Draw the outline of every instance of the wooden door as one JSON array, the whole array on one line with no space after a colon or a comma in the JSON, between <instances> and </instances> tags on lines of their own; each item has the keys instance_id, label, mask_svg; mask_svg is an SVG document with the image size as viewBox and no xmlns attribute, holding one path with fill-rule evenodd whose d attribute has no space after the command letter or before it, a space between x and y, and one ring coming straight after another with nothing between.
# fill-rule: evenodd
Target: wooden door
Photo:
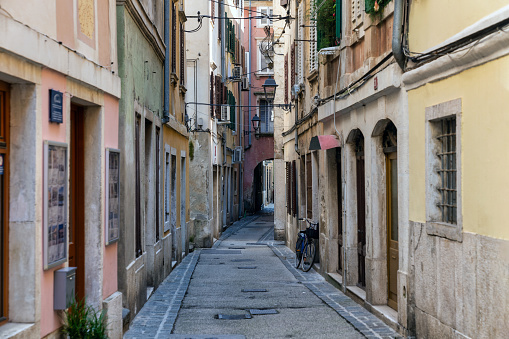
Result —
<instances>
[{"instance_id":1,"label":"wooden door","mask_svg":"<svg viewBox=\"0 0 509 339\"><path fill-rule=\"evenodd\" d=\"M84 221L85 215L84 210L85 206L84 187L84 177L85 173L84 166L84 111L82 107L71 104L71 132L70 163L70 214L69 237L69 267L77 267L76 274L76 300L82 300L85 296L85 236Z\"/></svg>"},{"instance_id":2,"label":"wooden door","mask_svg":"<svg viewBox=\"0 0 509 339\"><path fill-rule=\"evenodd\" d=\"M10 96L9 85L0 81L0 169L0 259L0 320L0 324L7 322L8 316L8 252L8 218L9 202L8 198L9 194L9 147L10 103Z\"/></svg>"},{"instance_id":3,"label":"wooden door","mask_svg":"<svg viewBox=\"0 0 509 339\"><path fill-rule=\"evenodd\" d=\"M387 237L388 241L388 305L397 311L397 275L399 264L398 241L398 188L397 153L395 152L387 155L387 208L387 229L388 233Z\"/></svg>"},{"instance_id":4,"label":"wooden door","mask_svg":"<svg viewBox=\"0 0 509 339\"><path fill-rule=\"evenodd\" d=\"M343 238L342 215L342 188L341 155L341 148L337 147L336 150L336 158L337 180L337 196L338 230L338 273L342 274L343 268Z\"/></svg>"},{"instance_id":5,"label":"wooden door","mask_svg":"<svg viewBox=\"0 0 509 339\"><path fill-rule=\"evenodd\" d=\"M366 284L365 273L366 240L365 213L365 177L364 158L363 154L358 154L356 157L356 171L357 193L357 233L358 269L358 287L364 288Z\"/></svg>"}]
</instances>

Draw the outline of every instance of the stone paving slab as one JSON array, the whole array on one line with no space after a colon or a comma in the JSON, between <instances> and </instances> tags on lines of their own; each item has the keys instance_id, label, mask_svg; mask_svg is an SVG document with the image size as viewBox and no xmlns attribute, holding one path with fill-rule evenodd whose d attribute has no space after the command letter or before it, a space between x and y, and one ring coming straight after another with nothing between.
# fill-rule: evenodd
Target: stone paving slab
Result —
<instances>
[{"instance_id":1,"label":"stone paving slab","mask_svg":"<svg viewBox=\"0 0 509 339\"><path fill-rule=\"evenodd\" d=\"M123 338L197 338L240 339L246 337L239 334L239 325L244 326L252 338L265 338L254 334L256 330L273 324L275 319L279 326L271 329L274 338L284 334L283 328L292 329L291 337L323 338L325 334L347 332L345 326L338 332L334 332L334 323L326 322L318 326L311 326L298 330L296 325L309 315L319 319L327 319L329 312L334 311L346 321L343 325L353 326L355 332L342 337L357 336L361 334L368 338L394 338L400 336L379 319L330 284L319 274L313 270L307 273L294 268L294 253L281 242L273 240L273 229L259 233L262 237L257 240L249 238L249 230L243 228L258 220L266 221L267 216L256 215L244 218L227 229L213 247L217 251L222 251L227 246L243 246L242 241L255 241L268 247L251 246L248 252L242 254L243 259L255 259L263 252L269 251L270 256L263 255L263 262L256 261L264 273L275 269L274 260L283 264L287 270L281 270L280 266L276 279L268 282L268 293L243 293L240 288L232 290L237 282L234 275L228 280L229 271L238 270L238 266L228 262L232 259L218 253L200 257L206 250L197 250L189 254L171 273L153 294L132 322L130 329ZM239 313L258 308L263 309L269 306L279 313L268 315L257 315L253 319L235 320L213 320L220 313L230 314L234 305ZM213 334L172 334L176 321L181 316L186 320L181 321L181 327L196 330L196 323L210 323ZM204 300L210 299L213 295L207 291L207 286L219 284L225 288L221 302L216 300L213 308L203 309ZM215 265L220 272L217 276L211 276L204 270L207 265ZM283 293L284 305L272 304L267 301L275 299L276 295L270 297L271 293L276 293L280 298ZM243 288L259 288L258 284L266 282L247 277L254 285L244 283ZM188 290L192 278L201 281L206 277L205 281ZM329 311L309 299L308 294L329 307ZM238 294L244 295L243 299L251 301L242 306ZM259 271L255 270L241 270L243 275ZM259 305L253 304L252 300L257 300L261 297ZM221 325L214 325L214 321L220 321ZM200 266L196 267L199 259Z\"/></svg>"},{"instance_id":2,"label":"stone paving slab","mask_svg":"<svg viewBox=\"0 0 509 339\"><path fill-rule=\"evenodd\" d=\"M364 308L326 281L320 274L313 270L305 272L295 268L295 254L287 247L283 245L270 245L270 247L283 263L288 270L305 286L323 301L332 308L343 318L347 321L365 336L368 338L381 338L385 339L394 338L401 338L401 336L377 317Z\"/></svg>"},{"instance_id":3,"label":"stone paving slab","mask_svg":"<svg viewBox=\"0 0 509 339\"><path fill-rule=\"evenodd\" d=\"M168 338L172 330L193 273L200 255L200 250L196 250L187 256L183 260L160 285L140 311L135 317L130 327L129 331L125 333L124 338L128 339L141 338Z\"/></svg>"}]
</instances>

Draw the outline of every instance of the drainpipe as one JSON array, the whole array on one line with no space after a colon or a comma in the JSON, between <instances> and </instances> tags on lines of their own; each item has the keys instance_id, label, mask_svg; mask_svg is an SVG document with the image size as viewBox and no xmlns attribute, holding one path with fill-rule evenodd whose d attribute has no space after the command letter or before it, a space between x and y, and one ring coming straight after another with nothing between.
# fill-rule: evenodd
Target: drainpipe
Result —
<instances>
[{"instance_id":1,"label":"drainpipe","mask_svg":"<svg viewBox=\"0 0 509 339\"><path fill-rule=\"evenodd\" d=\"M404 16L405 0L395 0L394 9L393 35L392 38L392 51L395 58L400 68L404 71L406 60L406 58L403 52L403 48L402 44L403 38Z\"/></svg>"},{"instance_id":2,"label":"drainpipe","mask_svg":"<svg viewBox=\"0 0 509 339\"><path fill-rule=\"evenodd\" d=\"M298 94L297 94L295 102L296 102L295 107L296 107L295 112L295 137L294 135L295 143L295 151L300 157L300 154L298 146L298 128L297 124L298 118L298 104L299 100L298 98Z\"/></svg>"},{"instance_id":3,"label":"drainpipe","mask_svg":"<svg viewBox=\"0 0 509 339\"><path fill-rule=\"evenodd\" d=\"M170 13L170 0L164 0L164 36L165 50L164 73L164 102L162 124L169 122L169 96L170 92L169 85L169 66L170 68L169 61L170 57L169 42L169 31L170 27L169 23Z\"/></svg>"}]
</instances>

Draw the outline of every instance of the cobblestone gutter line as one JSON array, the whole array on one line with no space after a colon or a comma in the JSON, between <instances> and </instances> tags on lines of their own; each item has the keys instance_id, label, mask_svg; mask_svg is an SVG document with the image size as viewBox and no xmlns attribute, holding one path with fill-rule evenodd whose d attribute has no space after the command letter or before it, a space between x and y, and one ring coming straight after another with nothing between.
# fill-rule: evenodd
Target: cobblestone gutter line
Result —
<instances>
[{"instance_id":1,"label":"cobblestone gutter line","mask_svg":"<svg viewBox=\"0 0 509 339\"><path fill-rule=\"evenodd\" d=\"M377 317L358 304L326 281L321 275L313 270L306 272L296 269L294 265L295 255L289 248L283 245L268 245L278 258L282 261L285 266L300 282L314 293L318 297L367 338L401 338L401 336Z\"/></svg>"},{"instance_id":2,"label":"cobblestone gutter line","mask_svg":"<svg viewBox=\"0 0 509 339\"><path fill-rule=\"evenodd\" d=\"M189 285L191 277L197 264L201 250L198 249L188 255L184 259L170 274L161 284L134 319L130 327L129 331L125 333L124 338L132 339L137 338L166 338L170 336L184 297Z\"/></svg>"}]
</instances>

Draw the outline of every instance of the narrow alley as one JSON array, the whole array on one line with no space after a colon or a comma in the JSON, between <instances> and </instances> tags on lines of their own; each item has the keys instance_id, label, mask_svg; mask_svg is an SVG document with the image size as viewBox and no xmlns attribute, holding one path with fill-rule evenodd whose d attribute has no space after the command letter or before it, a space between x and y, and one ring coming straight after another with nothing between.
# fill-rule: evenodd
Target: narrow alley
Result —
<instances>
[{"instance_id":1,"label":"narrow alley","mask_svg":"<svg viewBox=\"0 0 509 339\"><path fill-rule=\"evenodd\" d=\"M135 318L124 338L211 338L266 338L393 338L398 335L380 320L331 285L320 275L313 270L306 273L293 267L294 255L282 242L273 240L273 214L258 214L245 218L228 228L211 249L195 250L175 269L153 294Z\"/></svg>"}]
</instances>

